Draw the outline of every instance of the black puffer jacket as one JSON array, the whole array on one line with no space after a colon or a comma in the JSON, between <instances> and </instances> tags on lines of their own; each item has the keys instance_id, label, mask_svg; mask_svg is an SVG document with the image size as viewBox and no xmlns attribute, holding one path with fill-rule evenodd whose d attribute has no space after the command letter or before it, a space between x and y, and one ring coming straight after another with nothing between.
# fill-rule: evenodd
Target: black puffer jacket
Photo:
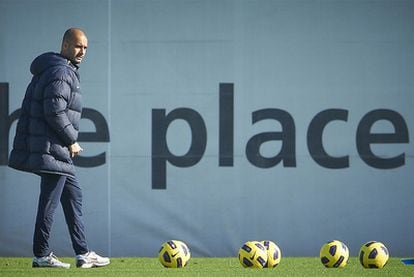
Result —
<instances>
[{"instance_id":1,"label":"black puffer jacket","mask_svg":"<svg viewBox=\"0 0 414 277\"><path fill-rule=\"evenodd\" d=\"M68 146L77 141L80 120L82 108L79 78L77 68L61 55L54 53L46 53L37 57L32 63L30 69L33 77L28 87L22 104L21 115L18 122L12 150L9 160L9 166L16 169L36 173L49 173L72 176L76 172L70 154Z\"/></svg>"}]
</instances>

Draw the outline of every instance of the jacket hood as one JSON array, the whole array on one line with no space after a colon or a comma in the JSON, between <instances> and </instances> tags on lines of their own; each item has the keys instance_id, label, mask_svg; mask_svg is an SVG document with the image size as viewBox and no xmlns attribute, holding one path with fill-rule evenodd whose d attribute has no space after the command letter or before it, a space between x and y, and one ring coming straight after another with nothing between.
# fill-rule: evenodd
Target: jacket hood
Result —
<instances>
[{"instance_id":1,"label":"jacket hood","mask_svg":"<svg viewBox=\"0 0 414 277\"><path fill-rule=\"evenodd\" d=\"M67 66L71 67L75 70L78 68L71 64L68 60L58 53L49 52L47 53L42 54L34 59L30 67L30 72L34 75L38 75L45 71L47 69L54 66Z\"/></svg>"}]
</instances>

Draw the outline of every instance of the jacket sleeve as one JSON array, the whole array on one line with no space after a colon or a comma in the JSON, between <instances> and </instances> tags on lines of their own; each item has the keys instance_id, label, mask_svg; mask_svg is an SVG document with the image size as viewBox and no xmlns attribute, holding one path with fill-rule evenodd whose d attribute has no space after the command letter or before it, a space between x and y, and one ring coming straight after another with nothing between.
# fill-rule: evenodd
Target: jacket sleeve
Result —
<instances>
[{"instance_id":1,"label":"jacket sleeve","mask_svg":"<svg viewBox=\"0 0 414 277\"><path fill-rule=\"evenodd\" d=\"M71 97L71 89L68 83L62 80L55 80L48 85L44 90L43 107L45 119L50 128L54 130L57 134L60 139L68 146L76 142L77 138L77 132L70 121L68 117L66 111Z\"/></svg>"}]
</instances>

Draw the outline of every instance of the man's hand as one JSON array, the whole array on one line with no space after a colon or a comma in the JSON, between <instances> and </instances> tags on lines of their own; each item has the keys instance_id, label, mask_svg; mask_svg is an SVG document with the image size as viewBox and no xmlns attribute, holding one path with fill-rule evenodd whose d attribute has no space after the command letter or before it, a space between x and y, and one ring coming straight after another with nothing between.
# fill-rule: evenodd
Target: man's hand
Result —
<instances>
[{"instance_id":1,"label":"man's hand","mask_svg":"<svg viewBox=\"0 0 414 277\"><path fill-rule=\"evenodd\" d=\"M71 155L71 158L73 158L78 155L82 150L83 152L83 150L77 142L75 142L75 143L69 146L69 150Z\"/></svg>"}]
</instances>

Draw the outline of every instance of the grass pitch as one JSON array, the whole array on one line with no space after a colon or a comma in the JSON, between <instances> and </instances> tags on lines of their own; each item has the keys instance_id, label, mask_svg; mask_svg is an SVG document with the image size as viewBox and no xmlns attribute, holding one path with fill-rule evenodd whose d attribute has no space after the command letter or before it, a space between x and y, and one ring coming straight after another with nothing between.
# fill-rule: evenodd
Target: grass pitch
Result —
<instances>
[{"instance_id":1,"label":"grass pitch","mask_svg":"<svg viewBox=\"0 0 414 277\"><path fill-rule=\"evenodd\" d=\"M414 276L414 266L408 266L401 263L399 258L390 258L387 265L382 269L364 269L359 263L358 259L355 257L350 258L349 264L343 269L328 269L323 266L318 257L283 257L279 266L274 269L247 269L242 267L236 257L222 258L192 258L186 268L172 269L164 268L159 262L157 258L112 258L109 266L101 268L85 269L79 269L75 267L74 258L62 258L61 260L72 264L70 269L61 269L31 268L31 258L10 258L0 257L0 277L12 276L14 277L21 276L40 277L52 275L57 276L120 276L124 277L133 276L301 276L394 276Z\"/></svg>"}]
</instances>

